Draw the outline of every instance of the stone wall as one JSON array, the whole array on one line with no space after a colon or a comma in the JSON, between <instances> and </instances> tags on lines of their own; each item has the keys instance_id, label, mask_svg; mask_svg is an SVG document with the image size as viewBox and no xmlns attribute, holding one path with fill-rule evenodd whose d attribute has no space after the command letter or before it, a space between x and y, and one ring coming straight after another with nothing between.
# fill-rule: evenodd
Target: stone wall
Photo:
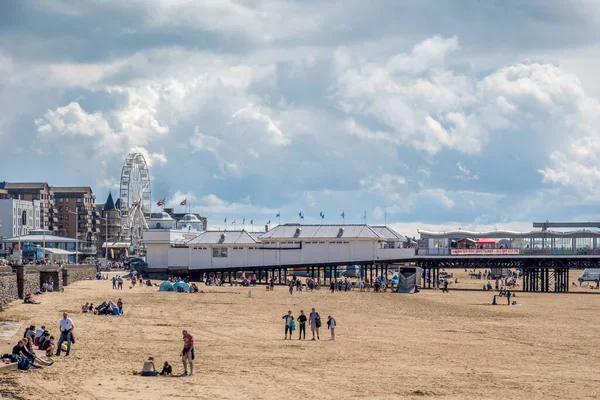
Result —
<instances>
[{"instance_id":1,"label":"stone wall","mask_svg":"<svg viewBox=\"0 0 600 400\"><path fill-rule=\"evenodd\" d=\"M4 308L9 302L19 299L18 292L17 277L16 273L12 272L11 268L0 267L0 310Z\"/></svg>"},{"instance_id":2,"label":"stone wall","mask_svg":"<svg viewBox=\"0 0 600 400\"><path fill-rule=\"evenodd\" d=\"M95 266L81 265L70 265L65 267L63 271L63 285L69 285L77 281L95 279L97 271Z\"/></svg>"},{"instance_id":3,"label":"stone wall","mask_svg":"<svg viewBox=\"0 0 600 400\"><path fill-rule=\"evenodd\" d=\"M54 290L59 292L63 290L63 282L62 271L56 267L52 269L40 270L40 284L43 285L43 283L49 283L51 280L54 284Z\"/></svg>"},{"instance_id":4,"label":"stone wall","mask_svg":"<svg viewBox=\"0 0 600 400\"><path fill-rule=\"evenodd\" d=\"M18 294L19 298L23 299L26 294L33 294L35 290L41 288L40 277L40 273L38 268L34 268L21 266L14 266L13 269L15 270L17 278L17 284Z\"/></svg>"}]
</instances>

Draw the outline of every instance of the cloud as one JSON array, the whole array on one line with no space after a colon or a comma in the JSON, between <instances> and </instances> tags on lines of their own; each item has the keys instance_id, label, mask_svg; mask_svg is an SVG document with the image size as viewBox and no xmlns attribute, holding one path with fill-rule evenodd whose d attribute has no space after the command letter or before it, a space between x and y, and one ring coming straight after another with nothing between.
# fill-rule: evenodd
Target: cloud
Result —
<instances>
[{"instance_id":1,"label":"cloud","mask_svg":"<svg viewBox=\"0 0 600 400\"><path fill-rule=\"evenodd\" d=\"M257 124L256 129L260 132L266 134L267 142L277 146L282 146L290 144L290 139L286 137L278 126L278 123L272 119L269 115L264 112L258 107L254 105L250 105L240 109L232 115L232 124L233 120L240 121L245 121L246 123L253 122ZM253 128L251 125L249 129Z\"/></svg>"},{"instance_id":2,"label":"cloud","mask_svg":"<svg viewBox=\"0 0 600 400\"><path fill-rule=\"evenodd\" d=\"M468 181L469 180L479 180L479 175L477 174L472 174L470 170L461 164L461 162L457 162L457 167L461 174L455 176L456 179Z\"/></svg>"},{"instance_id":3,"label":"cloud","mask_svg":"<svg viewBox=\"0 0 600 400\"><path fill-rule=\"evenodd\" d=\"M167 156L163 153L150 153L146 148L137 146L133 147L129 150L129 153L141 153L146 161L148 167L155 166L158 164L167 164Z\"/></svg>"}]
</instances>

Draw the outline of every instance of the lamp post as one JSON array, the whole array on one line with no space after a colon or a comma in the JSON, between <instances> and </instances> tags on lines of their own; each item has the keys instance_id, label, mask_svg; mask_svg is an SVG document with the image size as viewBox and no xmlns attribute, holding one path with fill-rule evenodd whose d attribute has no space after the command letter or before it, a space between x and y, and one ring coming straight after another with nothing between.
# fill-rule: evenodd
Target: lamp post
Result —
<instances>
[{"instance_id":1,"label":"lamp post","mask_svg":"<svg viewBox=\"0 0 600 400\"><path fill-rule=\"evenodd\" d=\"M78 207L76 205L75 209L76 211L75 212L69 211L67 211L68 213L76 215L76 232L75 236L76 242L75 241L76 253L76 258L75 262L77 265L79 260L78 255L78 251L79 247L78 238L79 221L78 219L79 215L78 211Z\"/></svg>"}]
</instances>

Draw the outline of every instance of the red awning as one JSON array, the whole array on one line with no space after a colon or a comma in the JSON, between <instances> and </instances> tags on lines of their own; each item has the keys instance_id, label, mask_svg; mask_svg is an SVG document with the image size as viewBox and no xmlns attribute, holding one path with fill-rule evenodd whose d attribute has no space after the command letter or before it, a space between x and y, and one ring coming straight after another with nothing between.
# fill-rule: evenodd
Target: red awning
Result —
<instances>
[{"instance_id":1,"label":"red awning","mask_svg":"<svg viewBox=\"0 0 600 400\"><path fill-rule=\"evenodd\" d=\"M480 238L476 243L476 244L487 245L492 245L500 243L497 240L489 238Z\"/></svg>"}]
</instances>

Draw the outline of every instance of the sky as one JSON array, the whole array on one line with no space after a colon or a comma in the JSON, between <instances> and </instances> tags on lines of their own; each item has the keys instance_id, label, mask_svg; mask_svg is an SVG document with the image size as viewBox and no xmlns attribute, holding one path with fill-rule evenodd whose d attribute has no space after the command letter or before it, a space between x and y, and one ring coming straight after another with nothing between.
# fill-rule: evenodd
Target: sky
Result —
<instances>
[{"instance_id":1,"label":"sky","mask_svg":"<svg viewBox=\"0 0 600 400\"><path fill-rule=\"evenodd\" d=\"M91 186L101 204L111 190L118 197L121 167L128 152L142 152L150 166L153 204L162 198L181 213L180 201L186 198L192 211L209 217L209 226L224 228L223 220L253 220L256 227L270 221L297 222L302 211L306 223L331 223L357 223L387 224L412 237L418 230L497 229L531 230L532 220L598 220L597 200L600 194L600 82L595 71L600 61L600 3L596 0L439 0L403 1L230 0L30 1L8 0L0 2L0 181L46 181L53 185Z\"/></svg>"}]
</instances>

